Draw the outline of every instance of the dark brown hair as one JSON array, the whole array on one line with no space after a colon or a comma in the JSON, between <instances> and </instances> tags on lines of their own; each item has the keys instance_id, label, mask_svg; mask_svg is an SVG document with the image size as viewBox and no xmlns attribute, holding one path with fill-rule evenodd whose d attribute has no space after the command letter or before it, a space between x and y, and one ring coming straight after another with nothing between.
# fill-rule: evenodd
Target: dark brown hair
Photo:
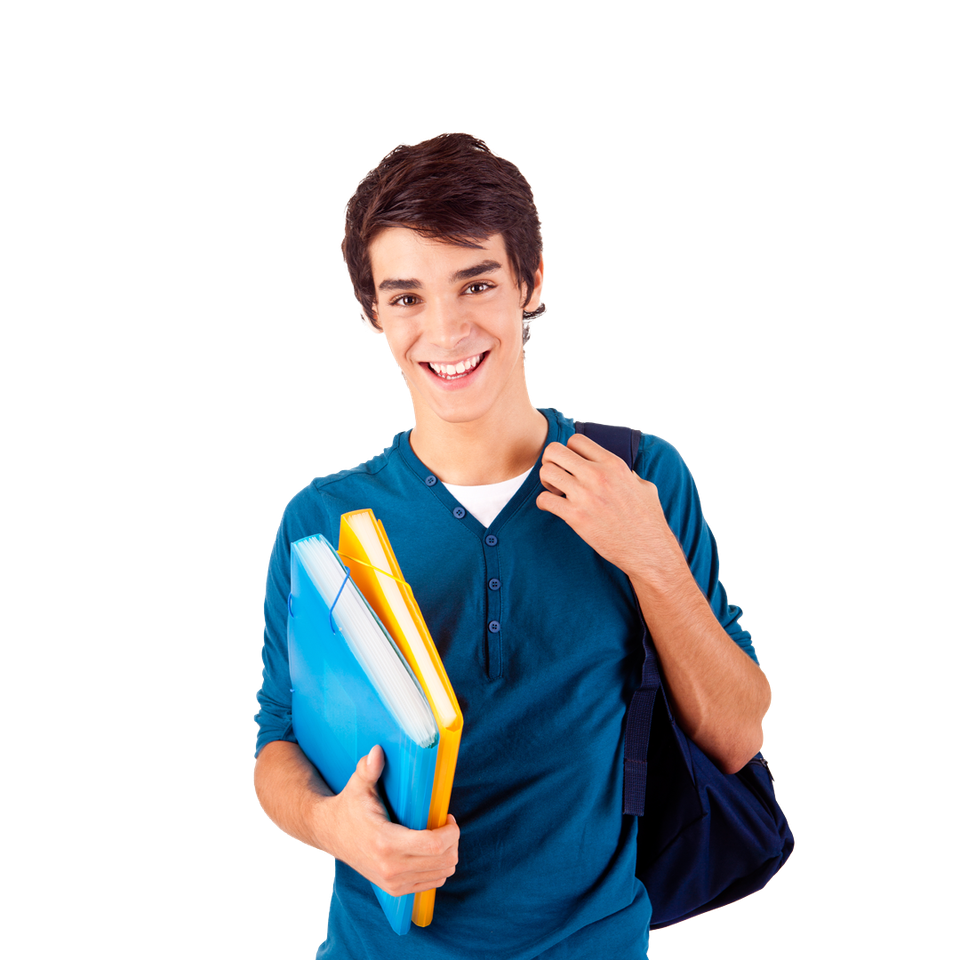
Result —
<instances>
[{"instance_id":1,"label":"dark brown hair","mask_svg":"<svg viewBox=\"0 0 960 960\"><path fill-rule=\"evenodd\" d=\"M400 226L413 229L425 237L471 247L499 233L519 284L527 289L524 306L529 303L542 255L540 224L530 186L515 165L494 155L484 142L465 134L444 134L414 146L401 145L394 149L364 178L346 207L345 236L342 249L356 296L367 319L379 328L372 311L376 298L368 247L382 229ZM543 305L531 313L524 312L524 343L529 335L526 321L544 311Z\"/></svg>"}]
</instances>

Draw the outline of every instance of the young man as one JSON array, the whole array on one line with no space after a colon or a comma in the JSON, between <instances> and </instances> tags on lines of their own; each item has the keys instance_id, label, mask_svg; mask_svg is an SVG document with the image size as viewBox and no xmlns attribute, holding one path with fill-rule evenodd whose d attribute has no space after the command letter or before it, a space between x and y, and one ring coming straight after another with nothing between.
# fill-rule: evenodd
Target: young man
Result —
<instances>
[{"instance_id":1,"label":"young man","mask_svg":"<svg viewBox=\"0 0 960 960\"><path fill-rule=\"evenodd\" d=\"M623 716L641 667L636 598L651 630L676 712L689 735L726 771L735 771L757 752L770 690L716 575L716 549L689 473L672 446L644 435L633 473L620 459L583 436L557 411L532 406L523 376L527 318L541 311L543 269L539 223L530 188L517 169L470 136L450 135L394 151L364 180L348 206L344 253L358 299L372 325L382 332L411 392L415 426L369 463L313 482L287 506L269 568L256 785L264 809L286 832L337 857L334 895L322 957L512 958L645 958L650 915L648 895L635 875L637 819L622 815ZM448 823L435 831L411 831L388 821L375 790L384 759L378 747L362 760L344 791L334 796L297 746L291 727L285 628L291 541L319 532L336 543L341 513L367 506L381 519L438 647L465 717ZM394 895L441 886L432 925L399 938L391 931L364 876Z\"/></svg>"}]
</instances>

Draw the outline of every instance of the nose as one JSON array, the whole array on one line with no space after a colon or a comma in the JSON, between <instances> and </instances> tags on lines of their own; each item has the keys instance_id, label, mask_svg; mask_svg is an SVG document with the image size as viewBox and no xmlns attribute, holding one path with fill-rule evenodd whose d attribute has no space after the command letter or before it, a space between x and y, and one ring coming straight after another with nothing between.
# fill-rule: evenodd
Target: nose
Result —
<instances>
[{"instance_id":1,"label":"nose","mask_svg":"<svg viewBox=\"0 0 960 960\"><path fill-rule=\"evenodd\" d=\"M427 336L432 343L444 349L451 349L470 335L471 325L463 305L459 302L459 298L433 300L425 310L424 323Z\"/></svg>"}]
</instances>

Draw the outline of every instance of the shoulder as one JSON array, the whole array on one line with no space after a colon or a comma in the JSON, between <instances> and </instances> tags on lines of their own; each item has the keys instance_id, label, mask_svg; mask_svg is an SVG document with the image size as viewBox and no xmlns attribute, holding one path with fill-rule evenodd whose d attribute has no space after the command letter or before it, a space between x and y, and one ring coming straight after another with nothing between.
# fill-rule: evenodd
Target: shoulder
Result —
<instances>
[{"instance_id":1,"label":"shoulder","mask_svg":"<svg viewBox=\"0 0 960 960\"><path fill-rule=\"evenodd\" d=\"M691 527L697 527L702 521L702 510L697 486L687 465L676 448L664 439L651 434L644 434L638 452L635 470L638 475L656 486L663 511L670 525L682 542Z\"/></svg>"},{"instance_id":2,"label":"shoulder","mask_svg":"<svg viewBox=\"0 0 960 960\"><path fill-rule=\"evenodd\" d=\"M665 440L655 435L644 433L641 439L634 468L641 477L660 486L662 481L669 485L681 482L690 476L689 469L676 448Z\"/></svg>"},{"instance_id":3,"label":"shoulder","mask_svg":"<svg viewBox=\"0 0 960 960\"><path fill-rule=\"evenodd\" d=\"M402 435L398 435L390 446L373 458L356 466L314 479L290 500L284 511L280 529L280 537L287 545L297 539L319 533L330 539L337 536L340 515L352 508L346 505L356 501L358 497L366 501L375 500L379 488L389 488L391 469L398 463L397 453Z\"/></svg>"}]
</instances>

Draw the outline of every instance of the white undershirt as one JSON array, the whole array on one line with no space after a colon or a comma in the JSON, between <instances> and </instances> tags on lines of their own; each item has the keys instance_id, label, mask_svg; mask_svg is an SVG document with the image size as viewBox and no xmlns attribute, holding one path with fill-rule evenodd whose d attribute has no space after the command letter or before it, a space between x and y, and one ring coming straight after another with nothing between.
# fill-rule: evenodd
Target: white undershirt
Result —
<instances>
[{"instance_id":1,"label":"white undershirt","mask_svg":"<svg viewBox=\"0 0 960 960\"><path fill-rule=\"evenodd\" d=\"M499 513L522 485L531 471L532 467L519 476L499 483L465 486L443 483L448 490L484 527L489 527Z\"/></svg>"}]
</instances>

